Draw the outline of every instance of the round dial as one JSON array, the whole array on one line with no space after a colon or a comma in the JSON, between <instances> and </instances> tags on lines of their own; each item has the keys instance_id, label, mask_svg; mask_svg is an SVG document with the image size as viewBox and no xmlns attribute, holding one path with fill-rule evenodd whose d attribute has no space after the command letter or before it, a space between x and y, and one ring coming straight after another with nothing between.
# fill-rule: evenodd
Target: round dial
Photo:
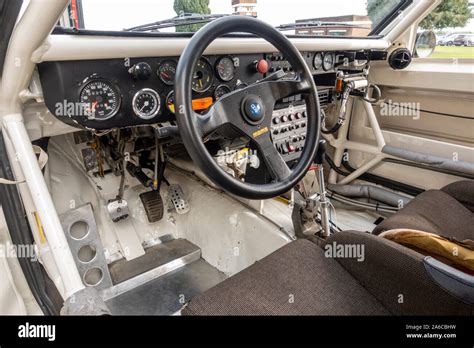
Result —
<instances>
[{"instance_id":1,"label":"round dial","mask_svg":"<svg viewBox=\"0 0 474 348\"><path fill-rule=\"evenodd\" d=\"M334 64L334 55L331 53L327 53L324 55L323 62L323 69L326 71L330 70L333 68Z\"/></svg>"},{"instance_id":2,"label":"round dial","mask_svg":"<svg viewBox=\"0 0 474 348\"><path fill-rule=\"evenodd\" d=\"M224 57L220 59L219 59L216 66L216 71L220 79L227 82L233 79L235 74L234 63L232 59L228 57Z\"/></svg>"},{"instance_id":3,"label":"round dial","mask_svg":"<svg viewBox=\"0 0 474 348\"><path fill-rule=\"evenodd\" d=\"M220 99L223 96L231 92L231 88L226 85L221 85L216 88L214 93L214 97L216 101Z\"/></svg>"},{"instance_id":4,"label":"round dial","mask_svg":"<svg viewBox=\"0 0 474 348\"><path fill-rule=\"evenodd\" d=\"M166 106L169 111L174 114L175 112L175 104L174 91L170 91L168 95L167 94L166 102Z\"/></svg>"},{"instance_id":5,"label":"round dial","mask_svg":"<svg viewBox=\"0 0 474 348\"><path fill-rule=\"evenodd\" d=\"M164 62L158 67L158 69L157 73L162 82L166 84L167 85L173 85L174 83L176 72L177 67L177 63L172 60L168 60Z\"/></svg>"},{"instance_id":6,"label":"round dial","mask_svg":"<svg viewBox=\"0 0 474 348\"><path fill-rule=\"evenodd\" d=\"M97 79L89 82L82 88L79 99L82 104L86 106L89 118L100 121L109 119L114 116L119 111L120 105L120 96L117 90L112 83L104 79Z\"/></svg>"},{"instance_id":7,"label":"round dial","mask_svg":"<svg viewBox=\"0 0 474 348\"><path fill-rule=\"evenodd\" d=\"M192 89L196 92L200 93L204 92L208 90L212 84L213 78L213 70L209 62L205 59L201 58L198 62L194 71L194 75L192 81Z\"/></svg>"},{"instance_id":8,"label":"round dial","mask_svg":"<svg viewBox=\"0 0 474 348\"><path fill-rule=\"evenodd\" d=\"M137 92L134 96L132 102L133 110L137 116L143 119L150 119L154 117L159 113L161 106L161 101L160 97L157 92L151 89L145 88Z\"/></svg>"},{"instance_id":9,"label":"round dial","mask_svg":"<svg viewBox=\"0 0 474 348\"><path fill-rule=\"evenodd\" d=\"M323 58L322 53L316 53L313 60L313 65L314 69L319 70L320 70L323 64Z\"/></svg>"}]
</instances>

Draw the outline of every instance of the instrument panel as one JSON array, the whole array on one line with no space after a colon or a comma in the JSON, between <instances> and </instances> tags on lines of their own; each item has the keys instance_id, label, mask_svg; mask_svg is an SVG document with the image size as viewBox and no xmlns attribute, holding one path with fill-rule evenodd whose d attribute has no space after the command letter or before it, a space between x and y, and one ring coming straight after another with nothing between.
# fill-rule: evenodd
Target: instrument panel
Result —
<instances>
[{"instance_id":1,"label":"instrument panel","mask_svg":"<svg viewBox=\"0 0 474 348\"><path fill-rule=\"evenodd\" d=\"M45 62L38 65L46 106L57 118L70 125L78 127L99 130L159 123L173 121L175 112L173 87L179 57L167 57L163 58L138 58ZM256 82L270 73L281 69L286 72L288 78L294 77L294 72L288 61L280 54L256 54L204 56L199 59L192 78L193 102L193 109L199 112L207 109L217 100L226 94ZM315 75L335 72L337 55L333 52L304 52L303 56Z\"/></svg>"}]
</instances>

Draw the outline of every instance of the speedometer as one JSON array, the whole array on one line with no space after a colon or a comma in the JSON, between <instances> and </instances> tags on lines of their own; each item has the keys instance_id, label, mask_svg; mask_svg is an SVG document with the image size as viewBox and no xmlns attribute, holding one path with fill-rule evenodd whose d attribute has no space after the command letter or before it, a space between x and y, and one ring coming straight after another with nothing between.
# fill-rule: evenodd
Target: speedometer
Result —
<instances>
[{"instance_id":1,"label":"speedometer","mask_svg":"<svg viewBox=\"0 0 474 348\"><path fill-rule=\"evenodd\" d=\"M79 96L80 101L87 109L89 118L101 121L109 119L114 116L119 110L121 101L119 93L112 83L104 79L94 79L86 84L82 89Z\"/></svg>"},{"instance_id":2,"label":"speedometer","mask_svg":"<svg viewBox=\"0 0 474 348\"><path fill-rule=\"evenodd\" d=\"M194 71L192 82L192 88L195 92L202 93L206 91L211 87L213 79L213 69L209 62L205 59L201 58L198 62Z\"/></svg>"}]
</instances>

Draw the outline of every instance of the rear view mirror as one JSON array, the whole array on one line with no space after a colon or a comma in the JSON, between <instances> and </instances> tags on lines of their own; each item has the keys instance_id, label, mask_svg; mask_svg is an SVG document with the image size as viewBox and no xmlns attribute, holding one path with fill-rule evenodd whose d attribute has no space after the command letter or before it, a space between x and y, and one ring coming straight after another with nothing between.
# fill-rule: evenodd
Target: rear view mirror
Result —
<instances>
[{"instance_id":1,"label":"rear view mirror","mask_svg":"<svg viewBox=\"0 0 474 348\"><path fill-rule=\"evenodd\" d=\"M415 56L418 58L426 58L430 56L433 52L436 46L436 36L434 32L430 30L417 34L417 38L415 46Z\"/></svg>"}]
</instances>

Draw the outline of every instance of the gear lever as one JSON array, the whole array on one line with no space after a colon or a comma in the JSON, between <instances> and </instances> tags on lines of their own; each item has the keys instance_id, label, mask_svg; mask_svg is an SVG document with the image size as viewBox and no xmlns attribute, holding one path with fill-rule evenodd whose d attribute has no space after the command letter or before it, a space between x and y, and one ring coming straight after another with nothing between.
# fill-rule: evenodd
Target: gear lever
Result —
<instances>
[{"instance_id":1,"label":"gear lever","mask_svg":"<svg viewBox=\"0 0 474 348\"><path fill-rule=\"evenodd\" d=\"M318 174L319 187L320 191L319 199L320 205L321 224L322 232L322 237L326 238L330 236L330 231L331 231L329 219L329 207L330 203L326 196L326 190L324 181L323 162L325 154L327 149L327 145L325 140L321 140L319 145L315 159L316 170Z\"/></svg>"}]
</instances>

